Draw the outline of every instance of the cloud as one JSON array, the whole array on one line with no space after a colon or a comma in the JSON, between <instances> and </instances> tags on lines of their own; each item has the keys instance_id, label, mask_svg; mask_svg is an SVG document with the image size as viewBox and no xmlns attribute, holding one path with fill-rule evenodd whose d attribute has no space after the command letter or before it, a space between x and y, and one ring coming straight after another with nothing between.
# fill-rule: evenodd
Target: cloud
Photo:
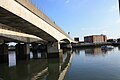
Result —
<instances>
[{"instance_id":1,"label":"cloud","mask_svg":"<svg viewBox=\"0 0 120 80\"><path fill-rule=\"evenodd\" d=\"M105 30L104 31L103 29L102 34L106 34L110 31Z\"/></svg>"},{"instance_id":2,"label":"cloud","mask_svg":"<svg viewBox=\"0 0 120 80\"><path fill-rule=\"evenodd\" d=\"M65 2L67 5L70 1L71 0L66 0Z\"/></svg>"},{"instance_id":3,"label":"cloud","mask_svg":"<svg viewBox=\"0 0 120 80\"><path fill-rule=\"evenodd\" d=\"M117 19L115 23L115 24L120 25L120 19Z\"/></svg>"}]
</instances>

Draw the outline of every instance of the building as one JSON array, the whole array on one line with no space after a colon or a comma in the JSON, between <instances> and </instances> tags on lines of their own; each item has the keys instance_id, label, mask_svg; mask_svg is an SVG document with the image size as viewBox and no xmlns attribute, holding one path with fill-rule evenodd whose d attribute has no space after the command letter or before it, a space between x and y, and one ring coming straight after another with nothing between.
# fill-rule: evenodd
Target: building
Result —
<instances>
[{"instance_id":1,"label":"building","mask_svg":"<svg viewBox=\"0 0 120 80\"><path fill-rule=\"evenodd\" d=\"M106 35L93 35L89 36L85 36L84 38L84 42L87 43L97 43L106 42L107 40L107 39Z\"/></svg>"},{"instance_id":2,"label":"building","mask_svg":"<svg viewBox=\"0 0 120 80\"><path fill-rule=\"evenodd\" d=\"M117 42L120 43L120 38L119 39L118 37Z\"/></svg>"},{"instance_id":3,"label":"building","mask_svg":"<svg viewBox=\"0 0 120 80\"><path fill-rule=\"evenodd\" d=\"M79 37L75 37L74 40L75 41L79 42Z\"/></svg>"},{"instance_id":4,"label":"building","mask_svg":"<svg viewBox=\"0 0 120 80\"><path fill-rule=\"evenodd\" d=\"M116 43L118 39L117 40L115 39L108 39L107 42L114 43Z\"/></svg>"}]
</instances>

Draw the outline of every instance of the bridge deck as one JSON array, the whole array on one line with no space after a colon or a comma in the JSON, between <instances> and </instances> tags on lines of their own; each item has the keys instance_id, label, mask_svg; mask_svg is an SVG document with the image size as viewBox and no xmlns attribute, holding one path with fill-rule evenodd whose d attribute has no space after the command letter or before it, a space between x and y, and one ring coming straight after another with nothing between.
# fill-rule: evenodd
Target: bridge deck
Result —
<instances>
[{"instance_id":1,"label":"bridge deck","mask_svg":"<svg viewBox=\"0 0 120 80\"><path fill-rule=\"evenodd\" d=\"M17 16L10 12L0 7L0 23L4 24L19 30L25 33L35 35L42 38L42 39L46 40L44 36L46 36L47 39L50 38L48 39L53 41L53 39L49 37L50 35L45 34L47 35L43 34L44 32L45 31L41 30L33 25L33 24L30 23L25 20L24 20L18 16ZM38 33L41 32L40 34Z\"/></svg>"},{"instance_id":2,"label":"bridge deck","mask_svg":"<svg viewBox=\"0 0 120 80\"><path fill-rule=\"evenodd\" d=\"M25 7L33 13L42 19L56 29L65 35L70 38L63 30L54 23L54 21L50 20L44 13L39 10L31 3L30 2L29 0L14 0L16 1ZM72 38L71 37L71 39L72 39Z\"/></svg>"},{"instance_id":3,"label":"bridge deck","mask_svg":"<svg viewBox=\"0 0 120 80\"><path fill-rule=\"evenodd\" d=\"M27 1L29 0L5 0L3 1L4 0L0 1L0 23L7 25L13 28L15 28L25 33L34 35L43 39L43 40L50 41L59 41L64 39L68 39L71 42L73 42L73 39L72 39L62 30L55 24L46 16L36 8L29 2Z\"/></svg>"}]
</instances>

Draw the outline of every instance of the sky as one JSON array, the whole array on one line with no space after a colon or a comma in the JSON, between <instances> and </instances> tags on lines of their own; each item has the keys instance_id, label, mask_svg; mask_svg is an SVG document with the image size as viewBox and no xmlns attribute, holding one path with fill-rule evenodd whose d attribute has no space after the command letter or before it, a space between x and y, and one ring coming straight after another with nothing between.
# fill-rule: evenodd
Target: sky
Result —
<instances>
[{"instance_id":1,"label":"sky","mask_svg":"<svg viewBox=\"0 0 120 80\"><path fill-rule=\"evenodd\" d=\"M118 0L32 0L33 3L53 21L55 21L55 23L67 33L70 32L70 35L73 39L74 37L78 37L81 39L79 40L84 40L84 36L94 35L98 35L102 34L107 35L108 40L109 39L113 38L115 39L120 38L120 19L118 5Z\"/></svg>"}]
</instances>

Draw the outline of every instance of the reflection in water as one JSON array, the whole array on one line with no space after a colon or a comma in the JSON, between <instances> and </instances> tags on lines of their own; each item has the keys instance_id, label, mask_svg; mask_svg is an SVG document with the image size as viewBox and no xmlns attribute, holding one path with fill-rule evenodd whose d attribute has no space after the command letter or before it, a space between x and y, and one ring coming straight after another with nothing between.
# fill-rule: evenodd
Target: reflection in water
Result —
<instances>
[{"instance_id":1,"label":"reflection in water","mask_svg":"<svg viewBox=\"0 0 120 80\"><path fill-rule=\"evenodd\" d=\"M64 79L68 69L70 65L72 59L72 55L70 51L68 51L64 54L67 54L67 56L64 61L63 63L60 59L48 59L48 71L49 73L46 79L47 80L63 80Z\"/></svg>"},{"instance_id":2,"label":"reflection in water","mask_svg":"<svg viewBox=\"0 0 120 80\"><path fill-rule=\"evenodd\" d=\"M38 59L43 58L43 59L47 58L47 53L45 52L33 51L31 53L31 56L32 54L31 58L36 59Z\"/></svg>"},{"instance_id":3,"label":"reflection in water","mask_svg":"<svg viewBox=\"0 0 120 80\"><path fill-rule=\"evenodd\" d=\"M120 50L120 46L118 46L118 50Z\"/></svg>"},{"instance_id":4,"label":"reflection in water","mask_svg":"<svg viewBox=\"0 0 120 80\"><path fill-rule=\"evenodd\" d=\"M86 48L78 49L74 49L73 52L74 53L77 55L78 53L78 56L81 52L81 51L85 52L85 54L86 56L93 55L93 56L98 55L103 55L103 56L109 52L107 51L112 51L114 49L103 50L99 47L94 47L96 48L91 47L93 48Z\"/></svg>"},{"instance_id":5,"label":"reflection in water","mask_svg":"<svg viewBox=\"0 0 120 80\"><path fill-rule=\"evenodd\" d=\"M11 51L9 51L8 55L9 53L9 67L16 66L16 57L15 52Z\"/></svg>"},{"instance_id":6,"label":"reflection in water","mask_svg":"<svg viewBox=\"0 0 120 80\"><path fill-rule=\"evenodd\" d=\"M74 53L79 55L80 54L80 50L78 49L74 49L73 52Z\"/></svg>"},{"instance_id":7,"label":"reflection in water","mask_svg":"<svg viewBox=\"0 0 120 80\"><path fill-rule=\"evenodd\" d=\"M112 49L101 49L100 47L96 47L96 48L85 49L85 53L86 57L88 55L95 55L93 56L98 55L102 55L103 56L107 54L108 52L114 50Z\"/></svg>"},{"instance_id":8,"label":"reflection in water","mask_svg":"<svg viewBox=\"0 0 120 80\"><path fill-rule=\"evenodd\" d=\"M66 54L69 56L67 57L64 64L62 64L62 66L60 76L58 80L64 80L64 79L69 67L70 67L72 59L72 57L71 53Z\"/></svg>"},{"instance_id":9,"label":"reflection in water","mask_svg":"<svg viewBox=\"0 0 120 80\"><path fill-rule=\"evenodd\" d=\"M0 80L64 80L65 77L65 80L119 80L120 78L119 73L120 75L120 53L119 48L116 48L111 51L104 51L100 49L102 48L86 48L84 49L77 49L72 51L68 51L64 52L63 57L64 58L56 59L47 59L41 58L41 53L38 52L37 54L33 55L33 53L31 53L31 60L29 61L20 61L16 62L15 59L15 54L14 52L10 52L9 57L9 65L5 64L0 64ZM93 57L90 56L95 56Z\"/></svg>"},{"instance_id":10,"label":"reflection in water","mask_svg":"<svg viewBox=\"0 0 120 80\"><path fill-rule=\"evenodd\" d=\"M60 64L59 63L59 59L48 59L48 69L49 75L47 76L47 80L57 80L59 78L60 70L59 68Z\"/></svg>"},{"instance_id":11,"label":"reflection in water","mask_svg":"<svg viewBox=\"0 0 120 80\"><path fill-rule=\"evenodd\" d=\"M1 79L6 80L59 80L64 79L66 73L70 64L71 60L71 58L70 60L72 54L70 53L72 52L67 52L65 53L67 56L64 61L59 59L35 59L34 60L34 55L31 55L32 58L33 56L33 59L29 60L31 61L20 61L16 63L15 59L16 57L15 58L15 54L14 52L10 52L9 57L10 61L9 62L9 66L6 64L0 64L0 80L3 80ZM37 56L38 58L38 55Z\"/></svg>"},{"instance_id":12,"label":"reflection in water","mask_svg":"<svg viewBox=\"0 0 120 80\"><path fill-rule=\"evenodd\" d=\"M34 60L27 62L26 61L22 61L18 63L17 64L15 67L8 67L7 65L1 64L0 69L0 73L3 73L1 74L0 74L1 78L5 79L3 80L9 80L7 79L12 80L31 80L35 77L34 76L41 72L47 68L47 60L43 59L44 60Z\"/></svg>"},{"instance_id":13,"label":"reflection in water","mask_svg":"<svg viewBox=\"0 0 120 80\"><path fill-rule=\"evenodd\" d=\"M67 72L65 80L120 80L120 53L119 48L115 48L112 50L108 50L104 51L100 49L102 48L88 48L84 49L79 49L79 55L75 53L73 58L72 61L71 66L69 68L68 72Z\"/></svg>"},{"instance_id":14,"label":"reflection in water","mask_svg":"<svg viewBox=\"0 0 120 80\"><path fill-rule=\"evenodd\" d=\"M103 55L107 53L107 51L100 50L102 49L100 48L92 48L90 49L85 49L85 53L86 57L88 55Z\"/></svg>"}]
</instances>

